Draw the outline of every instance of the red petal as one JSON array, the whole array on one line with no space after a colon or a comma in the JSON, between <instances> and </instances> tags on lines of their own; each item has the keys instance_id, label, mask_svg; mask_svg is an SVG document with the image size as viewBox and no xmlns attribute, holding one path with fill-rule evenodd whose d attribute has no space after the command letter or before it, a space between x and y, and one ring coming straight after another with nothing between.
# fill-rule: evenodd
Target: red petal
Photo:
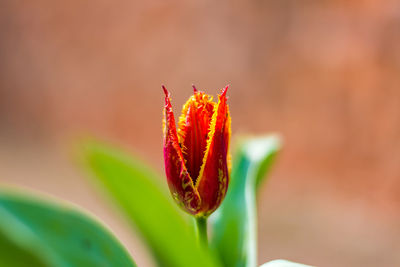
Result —
<instances>
[{"instance_id":1,"label":"red petal","mask_svg":"<svg viewBox=\"0 0 400 267\"><path fill-rule=\"evenodd\" d=\"M179 145L174 116L170 99L170 95L163 85L164 91L166 95L165 99L164 118L164 153L165 169L169 188L174 199L189 213L196 214L200 207L200 200L199 195L186 168L183 156Z\"/></svg>"},{"instance_id":2,"label":"red petal","mask_svg":"<svg viewBox=\"0 0 400 267\"><path fill-rule=\"evenodd\" d=\"M207 145L207 138L214 107L214 104L209 96L195 89L194 94L185 104L179 122L179 127L178 131L179 141L182 147L183 156L185 160L187 169L195 185L199 175Z\"/></svg>"},{"instance_id":3,"label":"red petal","mask_svg":"<svg viewBox=\"0 0 400 267\"><path fill-rule=\"evenodd\" d=\"M219 97L219 102L217 106L211 122L208 144L203 166L201 170L197 187L201 200L201 208L200 213L205 216L210 214L219 206L226 194L229 181L228 166L228 152L230 136L230 119L226 96L227 86Z\"/></svg>"}]
</instances>

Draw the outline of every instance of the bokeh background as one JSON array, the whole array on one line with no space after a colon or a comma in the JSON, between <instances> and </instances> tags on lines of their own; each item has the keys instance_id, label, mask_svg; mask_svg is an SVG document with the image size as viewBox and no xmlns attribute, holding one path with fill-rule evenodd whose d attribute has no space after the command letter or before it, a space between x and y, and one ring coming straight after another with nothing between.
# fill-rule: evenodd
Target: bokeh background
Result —
<instances>
[{"instance_id":1,"label":"bokeh background","mask_svg":"<svg viewBox=\"0 0 400 267\"><path fill-rule=\"evenodd\" d=\"M259 198L259 263L278 258L283 258L319 266L400 266L400 2L395 0L331 0L315 1L273 0L189 1L170 0L130 1L49 1L4 1L0 1L0 183L7 186L23 186L63 198L84 207L106 222L129 249L139 266L155 266L137 235L133 233L112 205L85 179L87 175L75 161L71 149L77 136L90 135L117 143L140 155L162 173L162 137L161 126L163 95L160 85L164 83L172 93L176 113L191 93L191 83L215 96L224 85L231 84L229 99L234 135L253 133L280 132L285 141L284 148Z\"/></svg>"}]
</instances>

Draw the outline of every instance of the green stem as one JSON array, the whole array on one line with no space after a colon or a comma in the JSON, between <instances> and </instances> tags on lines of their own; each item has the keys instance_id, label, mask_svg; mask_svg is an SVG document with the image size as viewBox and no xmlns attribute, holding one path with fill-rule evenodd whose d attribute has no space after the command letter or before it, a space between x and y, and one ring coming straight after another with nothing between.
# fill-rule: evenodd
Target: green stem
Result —
<instances>
[{"instance_id":1,"label":"green stem","mask_svg":"<svg viewBox=\"0 0 400 267\"><path fill-rule=\"evenodd\" d=\"M197 237L200 244L206 247L208 246L207 226L207 218L205 217L197 217L199 218L195 218L197 231Z\"/></svg>"}]
</instances>

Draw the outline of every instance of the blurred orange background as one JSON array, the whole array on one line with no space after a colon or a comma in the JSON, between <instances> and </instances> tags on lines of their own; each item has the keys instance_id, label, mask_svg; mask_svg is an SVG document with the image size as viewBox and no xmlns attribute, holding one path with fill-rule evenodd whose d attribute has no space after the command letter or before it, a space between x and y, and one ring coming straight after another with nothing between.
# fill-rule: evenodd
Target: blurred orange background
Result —
<instances>
[{"instance_id":1,"label":"blurred orange background","mask_svg":"<svg viewBox=\"0 0 400 267\"><path fill-rule=\"evenodd\" d=\"M132 236L128 227L119 214L85 178L86 174L71 157L71 146L77 136L88 134L120 144L140 155L163 173L161 124L163 103L162 83L172 92L174 111L179 114L181 106L190 95L192 83L215 96L223 86L230 83L229 100L234 134L278 132L284 137L284 148L259 198L259 264L277 257L319 266L400 266L400 2L395 0L373 1L327 0L323 1L263 0L203 1L60 1L41 0L37 1L1 1L0 8L0 178L1 184L22 186L48 193L73 202L92 212L106 222L129 249L139 266L155 266L136 234Z\"/></svg>"}]
</instances>

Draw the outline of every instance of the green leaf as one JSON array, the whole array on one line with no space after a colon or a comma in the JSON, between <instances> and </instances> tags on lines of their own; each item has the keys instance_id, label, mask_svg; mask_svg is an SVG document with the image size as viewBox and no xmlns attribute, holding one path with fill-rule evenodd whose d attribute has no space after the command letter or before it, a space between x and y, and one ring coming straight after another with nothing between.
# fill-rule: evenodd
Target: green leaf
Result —
<instances>
[{"instance_id":1,"label":"green leaf","mask_svg":"<svg viewBox=\"0 0 400 267\"><path fill-rule=\"evenodd\" d=\"M239 144L232 166L231 179L226 197L221 206L211 217L211 225L212 233L211 246L217 253L224 266L235 267L255 267L257 258L257 241L256 234L257 230L256 199L256 192L277 153L281 146L279 137L274 135L260 137L243 139Z\"/></svg>"},{"instance_id":2,"label":"green leaf","mask_svg":"<svg viewBox=\"0 0 400 267\"><path fill-rule=\"evenodd\" d=\"M1 267L6 267L10 266L17 267L26 267L30 266L41 267L48 267L45 260L40 257L40 255L36 255L31 252L20 247L16 244L11 241L4 235L0 232L0 249L1 253L0 264Z\"/></svg>"},{"instance_id":3,"label":"green leaf","mask_svg":"<svg viewBox=\"0 0 400 267\"><path fill-rule=\"evenodd\" d=\"M276 260L265 263L259 267L311 267L310 265L306 265L293 262L285 260Z\"/></svg>"},{"instance_id":4,"label":"green leaf","mask_svg":"<svg viewBox=\"0 0 400 267\"><path fill-rule=\"evenodd\" d=\"M104 187L113 197L126 213L131 222L139 231L154 255L159 265L165 267L185 267L189 266L196 267L218 266L217 262L212 256L208 250L203 250L199 245L195 237L192 225L183 217L176 204L172 202L172 198L168 192L161 186L161 182L166 183L150 168L140 161L118 150L96 143L90 143L85 146L84 153L86 159L98 179Z\"/></svg>"},{"instance_id":5,"label":"green leaf","mask_svg":"<svg viewBox=\"0 0 400 267\"><path fill-rule=\"evenodd\" d=\"M0 190L0 249L1 253L0 266L59 266L63 267L72 266L136 266L126 251L113 235L94 219L68 206L52 203L46 200Z\"/></svg>"}]
</instances>

